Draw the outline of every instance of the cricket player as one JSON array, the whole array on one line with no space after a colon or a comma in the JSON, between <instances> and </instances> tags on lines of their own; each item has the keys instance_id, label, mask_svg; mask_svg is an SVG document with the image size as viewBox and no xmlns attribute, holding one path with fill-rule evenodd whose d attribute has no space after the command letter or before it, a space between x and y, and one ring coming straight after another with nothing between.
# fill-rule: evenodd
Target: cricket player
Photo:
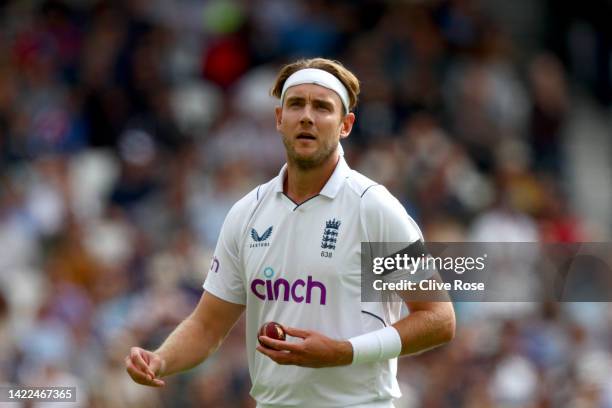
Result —
<instances>
[{"instance_id":1,"label":"cricket player","mask_svg":"<svg viewBox=\"0 0 612 408\"><path fill-rule=\"evenodd\" d=\"M401 303L391 307L383 302L361 302L361 242L392 242L418 243L424 240L418 227L399 202L385 187L350 169L343 156L339 142L349 136L356 118L353 111L359 92L359 82L352 73L338 62L321 58L292 62L281 69L270 93L281 101L275 109L276 126L286 150L286 163L275 178L255 188L232 207L222 228L200 302L190 316L183 321L155 352L133 347L125 360L127 371L136 383L157 387L164 386L164 377L189 369L201 363L217 349L240 316L246 311L246 345L252 386L251 394L259 407L393 407L393 399L401 396L396 377L397 357L420 352L450 341L454 335L455 317L451 302L405 301L409 314L400 319ZM284 342L263 335L258 339L258 328L267 321L276 321L283 325L288 336Z\"/></svg>"}]
</instances>

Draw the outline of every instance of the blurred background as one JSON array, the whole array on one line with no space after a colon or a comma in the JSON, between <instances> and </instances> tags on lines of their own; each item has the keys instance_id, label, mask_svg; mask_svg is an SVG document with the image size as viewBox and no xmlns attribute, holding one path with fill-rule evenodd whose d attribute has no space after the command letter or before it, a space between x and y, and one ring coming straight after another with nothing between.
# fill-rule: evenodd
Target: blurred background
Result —
<instances>
[{"instance_id":1,"label":"blurred background","mask_svg":"<svg viewBox=\"0 0 612 408\"><path fill-rule=\"evenodd\" d=\"M484 241L551 242L610 241L612 233L612 46L610 1L558 2L551 0L471 0L357 1L221 0L33 1L0 1L0 383L77 386L79 407L253 407L244 351L244 324L239 323L218 353L199 368L167 380L167 388L156 390L132 384L122 362L132 344L154 349L197 303L220 227L231 204L254 187L274 176L284 162L284 150L274 127L272 98L267 95L280 65L300 57L324 56L340 60L361 79L362 89L355 130L344 144L349 165L391 189L421 226L427 241ZM612 309L607 303L478 304L457 304L458 328L456 339L449 345L420 356L400 360L399 377L404 394L396 407L612 407Z\"/></svg>"}]
</instances>

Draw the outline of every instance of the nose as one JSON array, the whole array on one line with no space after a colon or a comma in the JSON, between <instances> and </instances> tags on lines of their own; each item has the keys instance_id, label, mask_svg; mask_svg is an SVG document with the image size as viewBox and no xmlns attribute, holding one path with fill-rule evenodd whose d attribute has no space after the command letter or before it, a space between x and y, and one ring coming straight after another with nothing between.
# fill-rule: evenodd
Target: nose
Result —
<instances>
[{"instance_id":1,"label":"nose","mask_svg":"<svg viewBox=\"0 0 612 408\"><path fill-rule=\"evenodd\" d=\"M300 120L300 124L304 126L305 125L311 125L313 124L312 113L310 108L307 104L302 110L302 114Z\"/></svg>"}]
</instances>

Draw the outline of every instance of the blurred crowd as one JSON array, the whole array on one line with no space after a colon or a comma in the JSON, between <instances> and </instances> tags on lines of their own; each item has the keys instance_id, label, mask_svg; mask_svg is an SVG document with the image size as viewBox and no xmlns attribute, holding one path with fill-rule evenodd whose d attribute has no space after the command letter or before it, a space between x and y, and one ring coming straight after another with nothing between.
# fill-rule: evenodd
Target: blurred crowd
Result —
<instances>
[{"instance_id":1,"label":"blurred crowd","mask_svg":"<svg viewBox=\"0 0 612 408\"><path fill-rule=\"evenodd\" d=\"M142 406L253 407L244 348L244 324L238 324L217 354L200 367L170 379L165 389L155 390L132 384L122 362L132 344L155 348L197 303L221 225L232 203L276 174L284 161L284 151L273 122L274 99L267 94L281 65L300 57L324 56L338 59L359 77L362 87L355 130L343 145L349 165L389 188L421 226L427 241L569 242L610 240L612 220L599 224L578 215L567 141L580 136L567 131L578 99L591 99L596 109L607 109L611 101L610 48L604 0L577 11L550 1L429 0L425 1L219 0L37 1L0 2L0 249L0 383L77 386L79 406L104 407ZM441 349L400 361L399 376L404 394L397 407L612 407L612 309L605 303L495 305L457 304L459 324L455 341Z\"/></svg>"}]
</instances>

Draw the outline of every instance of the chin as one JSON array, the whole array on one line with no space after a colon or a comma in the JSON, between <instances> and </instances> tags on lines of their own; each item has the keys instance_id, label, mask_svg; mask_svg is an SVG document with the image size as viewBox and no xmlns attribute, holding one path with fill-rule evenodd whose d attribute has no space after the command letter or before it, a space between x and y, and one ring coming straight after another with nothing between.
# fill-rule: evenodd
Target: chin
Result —
<instances>
[{"instance_id":1,"label":"chin","mask_svg":"<svg viewBox=\"0 0 612 408\"><path fill-rule=\"evenodd\" d=\"M312 147L294 147L293 152L294 157L306 160L315 158L318 154L319 153L317 149Z\"/></svg>"},{"instance_id":2,"label":"chin","mask_svg":"<svg viewBox=\"0 0 612 408\"><path fill-rule=\"evenodd\" d=\"M308 170L313 169L318 167L321 163L317 161L310 158L304 159L300 158L296 158L293 160L297 167L303 170Z\"/></svg>"}]
</instances>

